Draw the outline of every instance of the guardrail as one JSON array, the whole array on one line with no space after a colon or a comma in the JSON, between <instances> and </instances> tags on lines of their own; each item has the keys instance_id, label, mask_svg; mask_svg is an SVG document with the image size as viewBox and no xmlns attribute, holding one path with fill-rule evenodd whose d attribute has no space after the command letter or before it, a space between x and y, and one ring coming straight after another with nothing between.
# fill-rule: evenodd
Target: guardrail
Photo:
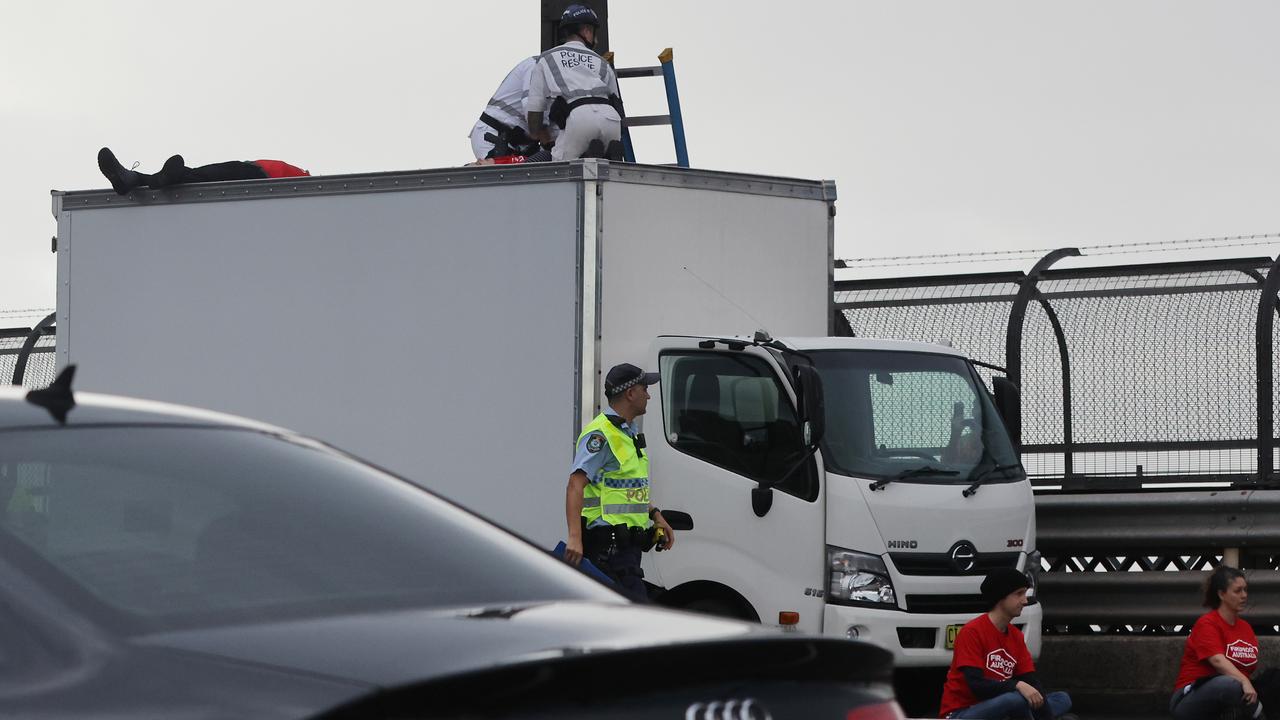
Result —
<instances>
[{"instance_id":1,"label":"guardrail","mask_svg":"<svg viewBox=\"0 0 1280 720\"><path fill-rule=\"evenodd\" d=\"M1175 571L1171 572L1125 572L1049 573L1042 578L1040 589L1046 614L1045 623L1055 626L1123 626L1166 627L1168 633L1178 632L1177 626L1188 626L1206 611L1200 604L1200 587L1207 573L1203 571ZM1256 627L1280 623L1280 571L1268 570L1247 571L1250 601L1245 617Z\"/></svg>"},{"instance_id":2,"label":"guardrail","mask_svg":"<svg viewBox=\"0 0 1280 720\"><path fill-rule=\"evenodd\" d=\"M1046 631L1070 634L1124 633L1181 634L1202 613L1200 587L1208 571L1222 562L1245 569L1250 585L1250 604L1245 615L1260 634L1280 634L1280 494L1278 490L1235 490L1096 494L1047 494L1037 496L1037 546L1046 561L1039 592L1044 605Z\"/></svg>"}]
</instances>

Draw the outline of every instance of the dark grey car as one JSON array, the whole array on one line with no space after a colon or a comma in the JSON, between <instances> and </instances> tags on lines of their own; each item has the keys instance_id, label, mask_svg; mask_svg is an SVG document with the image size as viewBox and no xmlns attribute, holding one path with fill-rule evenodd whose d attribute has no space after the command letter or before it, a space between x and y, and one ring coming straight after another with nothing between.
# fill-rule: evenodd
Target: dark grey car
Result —
<instances>
[{"instance_id":1,"label":"dark grey car","mask_svg":"<svg viewBox=\"0 0 1280 720\"><path fill-rule=\"evenodd\" d=\"M271 426L186 408L78 393L64 424L17 389L0 388L0 717L276 718L551 717L738 718L831 717L877 720L899 716L889 687L890 654L862 643L779 634L746 624L633 605L534 547L426 491L320 443Z\"/></svg>"}]
</instances>

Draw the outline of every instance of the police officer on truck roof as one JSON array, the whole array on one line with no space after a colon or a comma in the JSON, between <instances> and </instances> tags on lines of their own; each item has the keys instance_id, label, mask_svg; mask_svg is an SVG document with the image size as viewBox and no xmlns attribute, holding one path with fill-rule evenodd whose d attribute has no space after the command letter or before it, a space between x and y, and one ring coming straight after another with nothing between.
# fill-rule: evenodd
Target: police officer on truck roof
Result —
<instances>
[{"instance_id":1,"label":"police officer on truck roof","mask_svg":"<svg viewBox=\"0 0 1280 720\"><path fill-rule=\"evenodd\" d=\"M482 112L471 132L470 139L475 157L479 161L518 156L529 162L545 161L551 158L550 152L541 148L538 142L529 136L525 106L531 74L540 56L534 56L522 59L504 78Z\"/></svg>"},{"instance_id":2,"label":"police officer on truck roof","mask_svg":"<svg viewBox=\"0 0 1280 720\"><path fill-rule=\"evenodd\" d=\"M643 435L637 435L634 420L646 412L649 397L648 386L658 383L659 376L626 363L614 367L606 374L605 387L608 407L585 427L580 435L566 494L566 518L568 527L565 560L576 566L584 556L617 583L622 594L638 602L648 601L641 567L641 554L657 538L660 549L670 549L674 544L674 531L650 501L648 458L644 451Z\"/></svg>"},{"instance_id":3,"label":"police officer on truck roof","mask_svg":"<svg viewBox=\"0 0 1280 720\"><path fill-rule=\"evenodd\" d=\"M585 157L607 157L614 160L622 160L621 130L622 106L615 71L593 48L599 20L595 12L584 5L574 4L567 7L560 19L560 34L565 42L541 55L531 74L526 102L529 135L545 144L551 141L543 115L562 130L552 149L552 161L569 160Z\"/></svg>"}]
</instances>

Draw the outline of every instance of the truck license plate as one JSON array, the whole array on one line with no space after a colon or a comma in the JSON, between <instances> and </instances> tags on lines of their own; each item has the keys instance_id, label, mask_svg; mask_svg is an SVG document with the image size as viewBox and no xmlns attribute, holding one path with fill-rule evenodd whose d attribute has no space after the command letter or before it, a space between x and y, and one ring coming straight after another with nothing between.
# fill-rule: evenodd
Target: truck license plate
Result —
<instances>
[{"instance_id":1,"label":"truck license plate","mask_svg":"<svg viewBox=\"0 0 1280 720\"><path fill-rule=\"evenodd\" d=\"M955 641L958 634L963 625L949 625L946 627L945 648L949 650L954 649Z\"/></svg>"}]
</instances>

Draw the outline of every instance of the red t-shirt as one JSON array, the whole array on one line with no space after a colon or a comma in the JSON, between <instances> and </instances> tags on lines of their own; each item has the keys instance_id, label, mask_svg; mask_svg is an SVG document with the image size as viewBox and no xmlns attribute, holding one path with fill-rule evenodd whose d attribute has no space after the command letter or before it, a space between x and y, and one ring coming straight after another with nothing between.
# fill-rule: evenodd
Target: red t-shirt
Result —
<instances>
[{"instance_id":1,"label":"red t-shirt","mask_svg":"<svg viewBox=\"0 0 1280 720\"><path fill-rule=\"evenodd\" d=\"M973 667L982 670L984 678L1000 682L1035 671L1034 664L1022 633L1017 627L1010 625L1005 633L1000 633L986 613L966 623L960 631L956 639L952 660L943 691L939 716L943 717L952 712L977 704L980 700L973 695L961 671L960 667Z\"/></svg>"},{"instance_id":2,"label":"red t-shirt","mask_svg":"<svg viewBox=\"0 0 1280 720\"><path fill-rule=\"evenodd\" d=\"M265 160L252 161L257 165L266 173L269 178L283 178L309 176L309 172L283 161L275 160Z\"/></svg>"},{"instance_id":3,"label":"red t-shirt","mask_svg":"<svg viewBox=\"0 0 1280 720\"><path fill-rule=\"evenodd\" d=\"M1208 658L1221 653L1246 676L1251 676L1257 666L1259 655L1258 641L1250 625L1240 617L1232 624L1228 624L1216 610L1211 610L1196 621L1186 642L1179 672L1175 687L1175 691L1201 678L1214 676L1219 673L1208 663Z\"/></svg>"}]
</instances>

